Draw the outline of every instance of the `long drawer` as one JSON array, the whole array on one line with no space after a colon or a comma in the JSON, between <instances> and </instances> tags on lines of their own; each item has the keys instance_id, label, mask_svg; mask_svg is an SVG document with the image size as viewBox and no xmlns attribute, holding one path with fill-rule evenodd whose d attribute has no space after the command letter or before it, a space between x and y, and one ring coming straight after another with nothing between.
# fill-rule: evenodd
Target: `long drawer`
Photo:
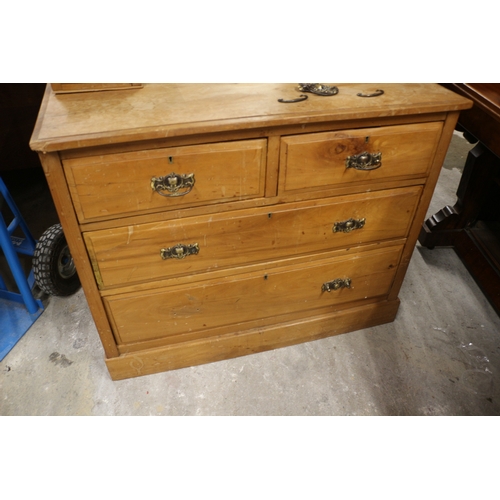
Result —
<instances>
[{"instance_id":1,"label":"long drawer","mask_svg":"<svg viewBox=\"0 0 500 500\"><path fill-rule=\"evenodd\" d=\"M80 222L111 218L123 215L136 215L154 211L174 209L213 203L246 199L264 196L267 143L266 139L251 140L159 149L63 160L63 164L73 202Z\"/></svg>"},{"instance_id":2,"label":"long drawer","mask_svg":"<svg viewBox=\"0 0 500 500\"><path fill-rule=\"evenodd\" d=\"M279 206L222 213L208 216L186 218L158 223L151 223L85 233L84 237L100 288L147 282L165 278L197 273L305 254L315 254L337 248L347 247L406 236L421 193L419 186L326 199L321 201L296 203Z\"/></svg>"},{"instance_id":3,"label":"long drawer","mask_svg":"<svg viewBox=\"0 0 500 500\"><path fill-rule=\"evenodd\" d=\"M118 343L124 344L200 331L202 335L211 329L227 325L236 325L242 330L246 322L258 319L267 319L270 325L278 316L303 311L308 313L317 309L335 310L341 304L388 295L400 258L402 246L394 246L382 249L358 253L345 257L334 257L299 266L288 265L257 272L206 281L202 283L176 286L135 294L116 295L104 299Z\"/></svg>"},{"instance_id":4,"label":"long drawer","mask_svg":"<svg viewBox=\"0 0 500 500\"><path fill-rule=\"evenodd\" d=\"M342 185L368 183L392 179L427 175L441 134L442 122L429 123L372 128L289 136L282 138L280 169L282 177L280 186L281 192L300 190L338 187Z\"/></svg>"}]
</instances>

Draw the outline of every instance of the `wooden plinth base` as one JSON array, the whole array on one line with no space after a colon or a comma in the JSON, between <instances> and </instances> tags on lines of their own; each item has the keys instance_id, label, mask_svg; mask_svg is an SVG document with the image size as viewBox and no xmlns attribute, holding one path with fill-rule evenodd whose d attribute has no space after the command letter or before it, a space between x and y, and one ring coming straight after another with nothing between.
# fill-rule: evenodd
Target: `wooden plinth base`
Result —
<instances>
[{"instance_id":1,"label":"wooden plinth base","mask_svg":"<svg viewBox=\"0 0 500 500\"><path fill-rule=\"evenodd\" d=\"M391 322L395 319L399 305L399 299L390 302L386 301L287 323L235 333L218 337L204 339L186 344L181 343L124 355L106 360L107 367L113 380L118 380L219 361L301 343Z\"/></svg>"}]
</instances>

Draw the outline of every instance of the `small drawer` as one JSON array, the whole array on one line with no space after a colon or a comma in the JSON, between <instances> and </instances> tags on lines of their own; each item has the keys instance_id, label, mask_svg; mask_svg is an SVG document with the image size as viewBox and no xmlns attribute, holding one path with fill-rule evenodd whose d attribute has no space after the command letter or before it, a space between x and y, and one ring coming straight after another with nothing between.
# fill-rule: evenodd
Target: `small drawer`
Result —
<instances>
[{"instance_id":1,"label":"small drawer","mask_svg":"<svg viewBox=\"0 0 500 500\"><path fill-rule=\"evenodd\" d=\"M91 221L163 210L175 209L206 204L240 200L264 196L267 143L266 139L253 140L160 149L63 160L63 164L74 205L80 222Z\"/></svg>"},{"instance_id":2,"label":"small drawer","mask_svg":"<svg viewBox=\"0 0 500 500\"><path fill-rule=\"evenodd\" d=\"M158 223L150 223L84 233L84 237L100 288L147 282L171 277L205 272L307 254L312 255L338 248L354 246L372 242L406 237L421 193L421 186L404 188L332 198L316 202L302 202L264 208L225 212L208 216L192 217Z\"/></svg>"},{"instance_id":3,"label":"small drawer","mask_svg":"<svg viewBox=\"0 0 500 500\"><path fill-rule=\"evenodd\" d=\"M283 137L280 162L282 174L280 181L280 191L285 192L310 189L327 189L341 186L409 177L426 176L429 170L441 134L442 122L428 123L320 133Z\"/></svg>"},{"instance_id":4,"label":"small drawer","mask_svg":"<svg viewBox=\"0 0 500 500\"><path fill-rule=\"evenodd\" d=\"M298 266L293 264L253 273L206 281L202 283L170 287L141 293L119 295L103 298L119 343L131 343L197 332L202 336L210 336L209 329L237 324L237 329L245 329L245 324L257 320L264 320L268 325L276 322L278 317L303 311L305 315L316 310L333 311L343 304L387 295L391 287L400 258L402 245L358 253L345 257L326 258L307 265Z\"/></svg>"}]
</instances>

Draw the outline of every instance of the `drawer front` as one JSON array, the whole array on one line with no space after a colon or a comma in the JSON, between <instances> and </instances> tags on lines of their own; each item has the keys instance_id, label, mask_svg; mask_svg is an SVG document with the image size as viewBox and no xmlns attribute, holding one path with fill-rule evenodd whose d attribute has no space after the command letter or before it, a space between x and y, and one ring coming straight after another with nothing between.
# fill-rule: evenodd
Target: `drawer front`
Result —
<instances>
[{"instance_id":1,"label":"drawer front","mask_svg":"<svg viewBox=\"0 0 500 500\"><path fill-rule=\"evenodd\" d=\"M267 143L266 139L251 140L161 149L64 160L63 164L78 218L82 222L184 207L245 199L264 196Z\"/></svg>"},{"instance_id":2,"label":"drawer front","mask_svg":"<svg viewBox=\"0 0 500 500\"><path fill-rule=\"evenodd\" d=\"M364 129L291 136L282 138L281 157L281 169L284 173L279 186L282 192L319 188L331 188L344 185L387 180L409 176L425 176L428 172L440 137L442 126L440 122Z\"/></svg>"},{"instance_id":3,"label":"drawer front","mask_svg":"<svg viewBox=\"0 0 500 500\"><path fill-rule=\"evenodd\" d=\"M421 191L419 186L333 198L314 203L304 202L280 206L223 213L209 216L187 218L160 223L153 223L85 233L85 241L101 288L131 284L237 266L295 256L324 252L332 249L403 237L407 235Z\"/></svg>"},{"instance_id":4,"label":"drawer front","mask_svg":"<svg viewBox=\"0 0 500 500\"><path fill-rule=\"evenodd\" d=\"M236 324L238 329L244 329L246 322L268 318L268 324L273 324L278 316L303 311L307 314L317 309L334 310L344 304L354 301L388 295L401 255L402 245L353 255L349 257L323 259L307 266L295 267L291 265L275 268L268 271L206 281L202 284L177 286L128 296L113 296L104 299L119 343L130 343L200 331L201 336L209 335L209 329Z\"/></svg>"}]
</instances>

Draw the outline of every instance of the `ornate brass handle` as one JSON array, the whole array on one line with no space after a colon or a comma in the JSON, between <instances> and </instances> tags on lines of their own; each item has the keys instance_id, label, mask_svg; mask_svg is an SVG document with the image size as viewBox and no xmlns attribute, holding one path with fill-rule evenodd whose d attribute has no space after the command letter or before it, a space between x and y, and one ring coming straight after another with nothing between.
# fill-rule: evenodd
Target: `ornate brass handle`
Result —
<instances>
[{"instance_id":1,"label":"ornate brass handle","mask_svg":"<svg viewBox=\"0 0 500 500\"><path fill-rule=\"evenodd\" d=\"M363 228L365 224L366 220L365 218L357 219L350 218L348 220L340 222L335 222L332 229L334 233L339 232L349 233L354 230Z\"/></svg>"},{"instance_id":2,"label":"ornate brass handle","mask_svg":"<svg viewBox=\"0 0 500 500\"><path fill-rule=\"evenodd\" d=\"M336 86L328 86L323 84L315 83L299 83L297 89L298 91L303 92L307 92L322 96L332 96L338 94L339 90ZM307 95L301 94L299 98L293 99L278 99L278 102L283 103L291 103L300 102L305 100L309 97Z\"/></svg>"},{"instance_id":3,"label":"ornate brass handle","mask_svg":"<svg viewBox=\"0 0 500 500\"><path fill-rule=\"evenodd\" d=\"M298 83L298 90L302 92L309 92L317 95L326 96L330 96L338 94L339 90L336 86L328 86L323 84L315 83Z\"/></svg>"},{"instance_id":4,"label":"ornate brass handle","mask_svg":"<svg viewBox=\"0 0 500 500\"><path fill-rule=\"evenodd\" d=\"M169 197L174 197L183 196L189 193L192 189L195 183L194 174L177 174L173 172L165 176L159 177L152 177L151 182L151 187L153 191L155 191L162 196ZM186 189L186 191L179 192L183 189ZM166 191L169 193L164 193L161 191Z\"/></svg>"},{"instance_id":5,"label":"ornate brass handle","mask_svg":"<svg viewBox=\"0 0 500 500\"><path fill-rule=\"evenodd\" d=\"M328 282L324 283L322 286L322 292L330 292L333 290L337 290L343 288L351 288L351 280L350 278L340 279L341 278Z\"/></svg>"},{"instance_id":6,"label":"ornate brass handle","mask_svg":"<svg viewBox=\"0 0 500 500\"><path fill-rule=\"evenodd\" d=\"M161 258L165 260L168 259L183 259L190 255L195 255L199 253L199 247L198 243L185 245L183 244L179 244L173 247L165 248L161 249L160 252Z\"/></svg>"},{"instance_id":7,"label":"ornate brass handle","mask_svg":"<svg viewBox=\"0 0 500 500\"><path fill-rule=\"evenodd\" d=\"M363 152L363 153L356 155L346 157L346 168L353 168L359 170L373 170L382 167L381 158L382 152L374 153Z\"/></svg>"}]
</instances>

